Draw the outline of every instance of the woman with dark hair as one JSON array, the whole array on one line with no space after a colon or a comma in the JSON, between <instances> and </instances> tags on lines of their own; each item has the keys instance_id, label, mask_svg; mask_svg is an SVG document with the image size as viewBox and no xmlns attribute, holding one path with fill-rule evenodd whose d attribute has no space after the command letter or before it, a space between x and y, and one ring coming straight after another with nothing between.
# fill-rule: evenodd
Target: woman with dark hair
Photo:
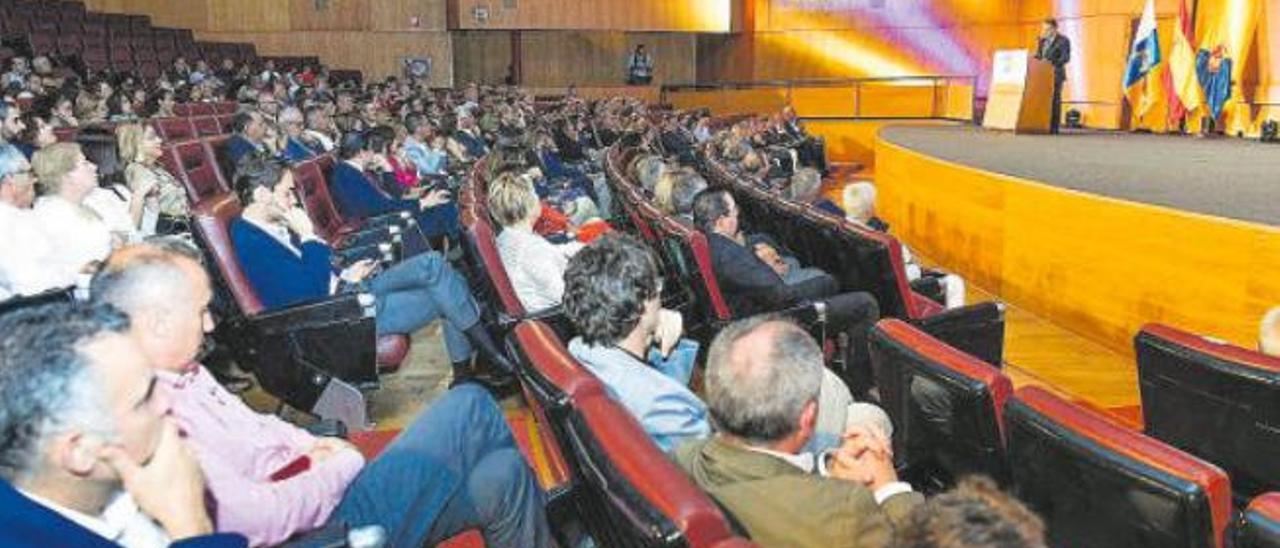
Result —
<instances>
[{"instance_id":1,"label":"woman with dark hair","mask_svg":"<svg viewBox=\"0 0 1280 548\"><path fill-rule=\"evenodd\" d=\"M413 164L399 157L398 153L403 143L403 126L398 131L394 126L380 125L368 130L368 146L374 155L371 165L373 171L378 174L380 187L389 194L399 198L411 193L417 188L420 182Z\"/></svg>"},{"instance_id":2,"label":"woman with dark hair","mask_svg":"<svg viewBox=\"0 0 1280 548\"><path fill-rule=\"evenodd\" d=\"M175 91L171 89L161 89L151 95L150 99L147 103L146 116L150 118L154 118L175 117L173 109L177 101L177 95Z\"/></svg>"},{"instance_id":3,"label":"woman with dark hair","mask_svg":"<svg viewBox=\"0 0 1280 548\"><path fill-rule=\"evenodd\" d=\"M57 142L57 138L53 131L54 126L50 122L47 114L42 115L37 110L30 110L22 114L22 120L25 128L18 142L12 144L17 148L30 160L35 151Z\"/></svg>"},{"instance_id":4,"label":"woman with dark hair","mask_svg":"<svg viewBox=\"0 0 1280 548\"><path fill-rule=\"evenodd\" d=\"M124 122L132 122L137 120L138 116L134 109L130 94L126 93L122 91L118 91L107 98L106 103L108 114L108 121L117 123Z\"/></svg>"}]
</instances>

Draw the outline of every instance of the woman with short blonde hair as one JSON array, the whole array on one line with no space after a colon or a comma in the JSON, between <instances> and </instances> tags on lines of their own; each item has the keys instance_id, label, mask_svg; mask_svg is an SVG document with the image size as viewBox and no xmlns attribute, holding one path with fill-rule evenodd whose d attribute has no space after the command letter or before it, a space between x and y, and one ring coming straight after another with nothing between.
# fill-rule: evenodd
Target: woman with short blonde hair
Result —
<instances>
[{"instance_id":1,"label":"woman with short blonde hair","mask_svg":"<svg viewBox=\"0 0 1280 548\"><path fill-rule=\"evenodd\" d=\"M531 181L508 173L503 173L490 183L488 190L488 202L491 215L502 228L496 242L501 261L517 297L527 312L536 312L559 305L564 291L564 274L569 259L583 247L581 243L553 244L535 232L533 228L540 215L541 205Z\"/></svg>"},{"instance_id":2,"label":"woman with short blonde hair","mask_svg":"<svg viewBox=\"0 0 1280 548\"><path fill-rule=\"evenodd\" d=\"M41 193L32 210L34 216L48 238L52 248L57 250L47 266L51 279L75 279L87 264L105 259L113 247L124 242L113 236L111 229L98 213L86 205L86 199L98 187L96 166L86 158L78 143L55 143L33 153L31 167L36 175Z\"/></svg>"}]
</instances>

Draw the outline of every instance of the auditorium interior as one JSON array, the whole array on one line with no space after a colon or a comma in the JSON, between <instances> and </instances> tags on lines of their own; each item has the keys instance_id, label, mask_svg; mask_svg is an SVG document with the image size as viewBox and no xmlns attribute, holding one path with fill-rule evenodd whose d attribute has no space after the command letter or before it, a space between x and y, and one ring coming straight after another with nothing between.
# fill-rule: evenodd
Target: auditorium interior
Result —
<instances>
[{"instance_id":1,"label":"auditorium interior","mask_svg":"<svg viewBox=\"0 0 1280 548\"><path fill-rule=\"evenodd\" d=\"M1280 0L0 0L0 546L55 546L826 547L1280 547Z\"/></svg>"}]
</instances>

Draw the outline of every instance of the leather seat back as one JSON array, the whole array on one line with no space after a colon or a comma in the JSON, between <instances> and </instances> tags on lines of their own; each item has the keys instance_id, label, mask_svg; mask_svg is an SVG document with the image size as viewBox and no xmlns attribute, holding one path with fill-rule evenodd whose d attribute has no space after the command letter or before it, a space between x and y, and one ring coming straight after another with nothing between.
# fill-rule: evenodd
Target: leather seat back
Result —
<instances>
[{"instance_id":1,"label":"leather seat back","mask_svg":"<svg viewBox=\"0 0 1280 548\"><path fill-rule=\"evenodd\" d=\"M313 223L318 234L327 241L335 241L343 225L342 219L332 199L324 176L317 161L313 159L298 163L291 168L294 175L295 191Z\"/></svg>"},{"instance_id":2,"label":"leather seat back","mask_svg":"<svg viewBox=\"0 0 1280 548\"><path fill-rule=\"evenodd\" d=\"M199 116L190 119L193 126L196 132L199 137L207 137L219 135L224 132L215 116Z\"/></svg>"},{"instance_id":3,"label":"leather seat back","mask_svg":"<svg viewBox=\"0 0 1280 548\"><path fill-rule=\"evenodd\" d=\"M1143 434L1121 427L1098 413L1067 402L1036 386L1019 389L1007 404L1004 414L1014 495L1040 515L1046 523L1051 546L1157 546L1170 548L1223 547L1226 528L1231 516L1231 494L1228 476L1219 468Z\"/></svg>"},{"instance_id":4,"label":"leather seat back","mask_svg":"<svg viewBox=\"0 0 1280 548\"><path fill-rule=\"evenodd\" d=\"M915 477L936 478L946 485L967 474L983 474L1007 483L1002 416L1004 404L1012 393L1012 382L1000 370L975 357L960 351L900 320L886 318L873 327L869 340L871 356L881 403L894 424L893 441L894 455L899 465L920 474Z\"/></svg>"},{"instance_id":5,"label":"leather seat back","mask_svg":"<svg viewBox=\"0 0 1280 548\"><path fill-rule=\"evenodd\" d=\"M229 188L223 180L212 157L208 152L204 144L199 140L189 140L171 144L172 156L171 163L177 166L178 177L184 184L192 203L202 201L222 193L228 192Z\"/></svg>"},{"instance_id":6,"label":"leather seat back","mask_svg":"<svg viewBox=\"0 0 1280 548\"><path fill-rule=\"evenodd\" d=\"M1139 380L1145 429L1148 435L1223 467L1228 473L1237 492L1249 497L1268 491L1280 490L1280 359L1159 324L1151 324L1144 327L1135 338Z\"/></svg>"},{"instance_id":7,"label":"leather seat back","mask_svg":"<svg viewBox=\"0 0 1280 548\"><path fill-rule=\"evenodd\" d=\"M1257 497L1249 504L1242 517L1235 539L1235 548L1280 548L1280 492L1272 492Z\"/></svg>"},{"instance_id":8,"label":"leather seat back","mask_svg":"<svg viewBox=\"0 0 1280 548\"><path fill-rule=\"evenodd\" d=\"M207 253L213 260L215 268L242 314L246 316L253 316L263 310L263 305L245 276L238 261L230 236L229 229L231 221L240 216L242 210L239 202L230 192L198 202L192 209L192 225L194 234L199 239Z\"/></svg>"},{"instance_id":9,"label":"leather seat back","mask_svg":"<svg viewBox=\"0 0 1280 548\"><path fill-rule=\"evenodd\" d=\"M174 117L172 118L158 118L152 120L152 124L162 139L167 142L171 142L187 140L197 137L195 128L189 118Z\"/></svg>"}]
</instances>

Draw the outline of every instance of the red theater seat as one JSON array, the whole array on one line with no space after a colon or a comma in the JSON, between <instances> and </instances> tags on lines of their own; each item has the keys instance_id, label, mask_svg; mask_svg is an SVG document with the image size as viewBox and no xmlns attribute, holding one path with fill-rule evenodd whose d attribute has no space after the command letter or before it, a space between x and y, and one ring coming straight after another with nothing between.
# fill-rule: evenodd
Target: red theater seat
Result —
<instances>
[{"instance_id":1,"label":"red theater seat","mask_svg":"<svg viewBox=\"0 0 1280 548\"><path fill-rule=\"evenodd\" d=\"M536 321L526 321L516 325L511 340L519 359L526 398L544 423L549 423L572 471L575 488L576 514L598 546L712 546L733 536L726 519L714 502L703 493L656 447L633 417L609 396L597 378L571 356L550 326Z\"/></svg>"},{"instance_id":2,"label":"red theater seat","mask_svg":"<svg viewBox=\"0 0 1280 548\"><path fill-rule=\"evenodd\" d=\"M376 349L374 320L368 313L358 294L346 294L266 312L241 269L229 235L230 222L240 215L240 205L234 196L225 193L199 202L192 207L193 233L208 257L220 290L230 297L226 304L234 309L216 335L230 348L235 349L242 364L252 370L264 390L295 408L343 421L353 430L367 427L364 397L358 388L377 383Z\"/></svg>"},{"instance_id":3,"label":"red theater seat","mask_svg":"<svg viewBox=\"0 0 1280 548\"><path fill-rule=\"evenodd\" d=\"M185 187L193 204L229 191L228 187L221 177L215 162L207 150L204 143L197 139L172 143L171 148L172 159L169 163L178 167L176 174Z\"/></svg>"},{"instance_id":4,"label":"red theater seat","mask_svg":"<svg viewBox=\"0 0 1280 548\"><path fill-rule=\"evenodd\" d=\"M1245 499L1266 491L1280 490L1280 359L1159 324L1149 324L1140 331L1135 340L1144 425L1147 434L1223 467L1229 474L1236 492Z\"/></svg>"},{"instance_id":5,"label":"red theater seat","mask_svg":"<svg viewBox=\"0 0 1280 548\"><path fill-rule=\"evenodd\" d=\"M194 127L196 132L199 137L210 137L220 135L224 133L216 117L211 115L209 116L201 116L190 118L191 123Z\"/></svg>"},{"instance_id":6,"label":"red theater seat","mask_svg":"<svg viewBox=\"0 0 1280 548\"><path fill-rule=\"evenodd\" d=\"M1224 546L1225 530L1231 518L1231 489L1227 475L1219 468L1147 436L1115 424L1101 414L1079 407L1035 386L1019 389L1006 405L1004 416L1014 494L1044 519L1052 546L1130 547L1141 546L1180 548Z\"/></svg>"},{"instance_id":7,"label":"red theater seat","mask_svg":"<svg viewBox=\"0 0 1280 548\"><path fill-rule=\"evenodd\" d=\"M1280 492L1272 492L1260 496L1254 499L1243 514L1236 537L1235 548L1280 548Z\"/></svg>"},{"instance_id":8,"label":"red theater seat","mask_svg":"<svg viewBox=\"0 0 1280 548\"><path fill-rule=\"evenodd\" d=\"M157 118L152 120L152 124L156 131L164 141L169 142L181 141L193 139L197 136L195 128L190 118L180 117L174 117L172 118Z\"/></svg>"},{"instance_id":9,"label":"red theater seat","mask_svg":"<svg viewBox=\"0 0 1280 548\"><path fill-rule=\"evenodd\" d=\"M870 351L881 404L892 419L894 456L899 468L907 470L907 476L914 485L950 484L967 474L984 474L1006 484L1008 477L1002 419L1003 407L1013 391L1011 380L995 367L954 348L901 320L887 319L876 324L870 335Z\"/></svg>"}]
</instances>

